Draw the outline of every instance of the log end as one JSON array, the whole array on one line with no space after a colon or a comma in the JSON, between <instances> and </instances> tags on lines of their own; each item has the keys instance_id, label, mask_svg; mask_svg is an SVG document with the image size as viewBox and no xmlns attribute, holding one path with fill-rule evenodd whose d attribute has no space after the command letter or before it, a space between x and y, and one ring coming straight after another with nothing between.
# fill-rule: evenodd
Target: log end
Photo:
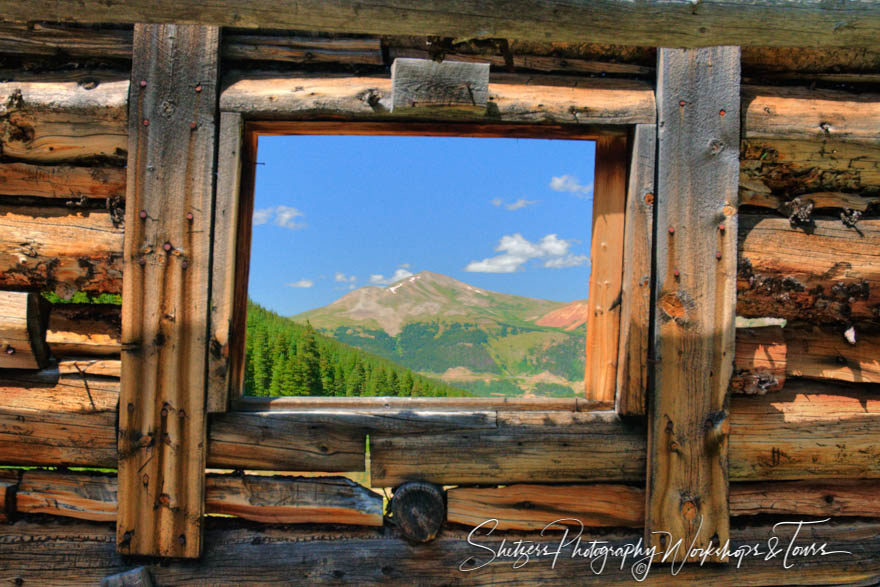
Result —
<instances>
[{"instance_id":1,"label":"log end","mask_svg":"<svg viewBox=\"0 0 880 587\"><path fill-rule=\"evenodd\" d=\"M446 520L446 504L444 491L438 486L423 482L407 482L400 486L394 493L390 504L393 519L404 537L415 542L427 542L434 539Z\"/></svg>"}]
</instances>

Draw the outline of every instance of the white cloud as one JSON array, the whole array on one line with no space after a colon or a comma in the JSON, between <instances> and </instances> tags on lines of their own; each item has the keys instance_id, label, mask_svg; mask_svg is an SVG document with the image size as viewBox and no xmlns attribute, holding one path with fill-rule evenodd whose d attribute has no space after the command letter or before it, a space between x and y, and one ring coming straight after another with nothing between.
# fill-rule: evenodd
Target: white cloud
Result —
<instances>
[{"instance_id":1,"label":"white cloud","mask_svg":"<svg viewBox=\"0 0 880 587\"><path fill-rule=\"evenodd\" d=\"M529 261L533 259L545 259L544 267L551 268L561 268L574 266L585 263L588 257L572 255L569 251L572 242L561 239L555 234L548 234L535 243L525 239L520 233L502 236L494 250L501 254L478 261L473 261L465 267L465 271L472 272L495 273L512 273L518 271Z\"/></svg>"},{"instance_id":2,"label":"white cloud","mask_svg":"<svg viewBox=\"0 0 880 587\"><path fill-rule=\"evenodd\" d=\"M593 184L584 185L580 183L577 177L568 175L557 176L552 178L549 185L554 191L564 192L568 192L576 194L592 194L593 190ZM587 196L578 196L582 198Z\"/></svg>"},{"instance_id":3,"label":"white cloud","mask_svg":"<svg viewBox=\"0 0 880 587\"><path fill-rule=\"evenodd\" d=\"M285 284L289 287L298 288L309 288L313 287L314 283L311 279L302 279L296 282Z\"/></svg>"},{"instance_id":4,"label":"white cloud","mask_svg":"<svg viewBox=\"0 0 880 587\"><path fill-rule=\"evenodd\" d=\"M346 283L354 283L357 279L355 275L347 276L342 272L336 272L334 278L335 282Z\"/></svg>"},{"instance_id":5,"label":"white cloud","mask_svg":"<svg viewBox=\"0 0 880 587\"><path fill-rule=\"evenodd\" d=\"M372 274L369 279L370 283L374 285L388 285L406 278L412 276L412 272L408 270L410 264L403 264L389 277L386 278L383 274Z\"/></svg>"},{"instance_id":6,"label":"white cloud","mask_svg":"<svg viewBox=\"0 0 880 587\"><path fill-rule=\"evenodd\" d=\"M271 221L275 225L294 230L298 230L306 227L306 223L297 221L297 218L304 217L304 213L293 207L282 205L255 210L253 216L253 223L255 226L265 224Z\"/></svg>"},{"instance_id":7,"label":"white cloud","mask_svg":"<svg viewBox=\"0 0 880 587\"><path fill-rule=\"evenodd\" d=\"M507 210L512 211L518 210L525 207L533 205L537 203L537 201L531 201L521 198L514 202L505 206Z\"/></svg>"},{"instance_id":8,"label":"white cloud","mask_svg":"<svg viewBox=\"0 0 880 587\"><path fill-rule=\"evenodd\" d=\"M499 207L503 204L503 200L501 198L497 197L495 198L494 198L490 201L493 206Z\"/></svg>"}]
</instances>

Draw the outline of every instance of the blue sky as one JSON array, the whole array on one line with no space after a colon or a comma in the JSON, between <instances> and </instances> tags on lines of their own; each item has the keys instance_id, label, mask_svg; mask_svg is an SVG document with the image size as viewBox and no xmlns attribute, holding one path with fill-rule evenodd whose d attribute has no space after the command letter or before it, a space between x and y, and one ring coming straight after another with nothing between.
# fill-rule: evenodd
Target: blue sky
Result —
<instances>
[{"instance_id":1,"label":"blue sky","mask_svg":"<svg viewBox=\"0 0 880 587\"><path fill-rule=\"evenodd\" d=\"M445 274L480 288L518 295L566 301L587 297L594 155L593 141L416 137L274 136L259 138L249 295L257 302L286 316L328 304L356 287L384 284L424 270Z\"/></svg>"}]
</instances>

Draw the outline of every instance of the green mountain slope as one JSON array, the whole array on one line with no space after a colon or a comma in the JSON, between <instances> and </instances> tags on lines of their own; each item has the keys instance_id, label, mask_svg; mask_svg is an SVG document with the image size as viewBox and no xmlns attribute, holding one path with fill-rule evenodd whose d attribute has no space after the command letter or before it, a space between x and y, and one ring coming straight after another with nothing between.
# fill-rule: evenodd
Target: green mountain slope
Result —
<instances>
[{"instance_id":1,"label":"green mountain slope","mask_svg":"<svg viewBox=\"0 0 880 587\"><path fill-rule=\"evenodd\" d=\"M582 393L584 375L585 305L529 298L482 290L444 275L422 272L386 287L367 287L356 290L327 306L294 316L293 320L303 323L307 321L321 332L337 340L385 358L418 372L439 378L476 395L528 395L573 396Z\"/></svg>"},{"instance_id":2,"label":"green mountain slope","mask_svg":"<svg viewBox=\"0 0 880 587\"><path fill-rule=\"evenodd\" d=\"M465 391L415 373L391 361L373 355L317 333L309 324L298 324L249 301L247 315L245 378L245 395L270 396L422 396L455 397L471 395Z\"/></svg>"}]
</instances>

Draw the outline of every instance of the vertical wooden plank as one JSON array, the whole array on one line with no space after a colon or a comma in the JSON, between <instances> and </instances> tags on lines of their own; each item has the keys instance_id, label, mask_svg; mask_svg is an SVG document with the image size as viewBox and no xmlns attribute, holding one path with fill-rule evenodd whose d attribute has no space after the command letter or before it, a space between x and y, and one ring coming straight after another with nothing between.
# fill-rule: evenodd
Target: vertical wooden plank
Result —
<instances>
[{"instance_id":1,"label":"vertical wooden plank","mask_svg":"<svg viewBox=\"0 0 880 587\"><path fill-rule=\"evenodd\" d=\"M0 369L42 369L46 367L49 359L49 351L46 341L46 336L49 308L48 302L35 292L22 292L0 291Z\"/></svg>"},{"instance_id":2,"label":"vertical wooden plank","mask_svg":"<svg viewBox=\"0 0 880 587\"><path fill-rule=\"evenodd\" d=\"M209 354L208 361L207 413L226 412L231 384L230 355L230 337L232 326L234 301L240 183L242 166L242 152L244 127L242 117L239 113L223 112L220 118L217 187L214 211L213 248L212 252Z\"/></svg>"},{"instance_id":3,"label":"vertical wooden plank","mask_svg":"<svg viewBox=\"0 0 880 587\"><path fill-rule=\"evenodd\" d=\"M585 382L587 399L613 404L615 396L621 304L622 268L623 260L627 157L627 139L622 136L602 136L596 142L596 153L592 228L591 265L587 325Z\"/></svg>"},{"instance_id":4,"label":"vertical wooden plank","mask_svg":"<svg viewBox=\"0 0 880 587\"><path fill-rule=\"evenodd\" d=\"M201 522L204 511L205 423L209 267L215 154L219 28L175 25L139 25L135 27L129 110L129 142L122 317L122 380L119 415L119 516L117 526L117 547L121 553L197 558L201 545Z\"/></svg>"},{"instance_id":5,"label":"vertical wooden plank","mask_svg":"<svg viewBox=\"0 0 880 587\"><path fill-rule=\"evenodd\" d=\"M658 58L658 122L655 329L654 383L650 406L646 516L646 540L662 550L681 543L676 560L683 560L690 547L703 548L725 542L729 536L727 456L728 434L727 389L733 371L736 290L737 187L739 168L740 53L739 47L718 47L694 50L661 49Z\"/></svg>"},{"instance_id":6,"label":"vertical wooden plank","mask_svg":"<svg viewBox=\"0 0 880 587\"><path fill-rule=\"evenodd\" d=\"M654 182L656 146L656 125L636 125L633 135L626 203L626 209L623 254L623 272L619 347L618 356L616 404L617 412L622 415L641 416L645 415L648 381L649 331L653 234Z\"/></svg>"}]
</instances>

